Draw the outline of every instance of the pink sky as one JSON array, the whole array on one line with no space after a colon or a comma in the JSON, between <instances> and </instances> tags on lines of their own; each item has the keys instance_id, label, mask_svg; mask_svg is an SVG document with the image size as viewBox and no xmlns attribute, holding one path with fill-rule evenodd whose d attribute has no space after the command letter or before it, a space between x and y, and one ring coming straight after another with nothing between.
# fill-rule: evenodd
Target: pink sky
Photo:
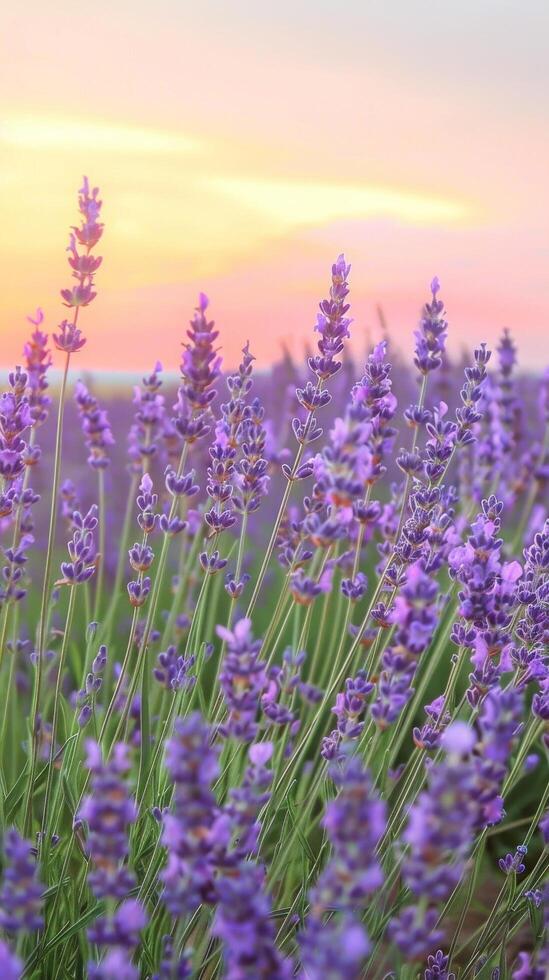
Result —
<instances>
[{"instance_id":1,"label":"pink sky","mask_svg":"<svg viewBox=\"0 0 549 980\"><path fill-rule=\"evenodd\" d=\"M80 367L148 369L157 358L176 369L180 342L199 289L208 292L229 365L248 337L261 366L276 357L283 339L298 355L311 334L318 299L325 294L332 260L343 250L351 264L355 345L361 352L370 336L377 337L376 304L381 304L394 334L406 350L431 277L439 274L449 315L451 347L496 339L503 326L510 326L519 344L522 364L538 366L547 356L549 227L547 98L549 91L545 44L549 23L546 4L492 1L439 4L415 1L334 4L325 0L281 0L277 3L168 0L83 4L58 0L52 5L32 0L0 13L2 117L0 151L2 297L0 311L3 364L17 361L25 333L25 315L41 304L52 330L64 314L58 290L68 284L64 251L82 172L102 188L105 226L97 299L81 318L89 343L78 357Z\"/></svg>"}]
</instances>

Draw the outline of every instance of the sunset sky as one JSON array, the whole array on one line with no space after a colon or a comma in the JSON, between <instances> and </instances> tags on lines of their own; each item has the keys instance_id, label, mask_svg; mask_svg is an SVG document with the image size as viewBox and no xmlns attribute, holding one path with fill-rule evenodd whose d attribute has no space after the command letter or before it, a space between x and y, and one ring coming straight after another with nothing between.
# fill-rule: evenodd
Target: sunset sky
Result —
<instances>
[{"instance_id":1,"label":"sunset sky","mask_svg":"<svg viewBox=\"0 0 549 980\"><path fill-rule=\"evenodd\" d=\"M496 339L503 326L509 326L519 342L523 366L538 366L548 350L549 294L549 128L547 124L549 7L546 2L387 0L276 0L199 0L94 0L29 1L4 5L0 20L1 364L15 363L25 337L25 315L42 306L51 330L64 315L58 290L69 284L64 252L68 226L76 220L76 193L84 172L101 188L105 226L97 300L81 317L89 344L78 357L80 367L148 370L158 357L167 368L177 368L180 342L200 288L209 294L229 366L248 337L262 367L276 357L284 340L297 355L311 335L318 299L325 295L332 260L343 250L350 263L356 350L378 335L376 304L381 304L393 333L406 351L432 275L439 275L450 321L451 348Z\"/></svg>"}]
</instances>

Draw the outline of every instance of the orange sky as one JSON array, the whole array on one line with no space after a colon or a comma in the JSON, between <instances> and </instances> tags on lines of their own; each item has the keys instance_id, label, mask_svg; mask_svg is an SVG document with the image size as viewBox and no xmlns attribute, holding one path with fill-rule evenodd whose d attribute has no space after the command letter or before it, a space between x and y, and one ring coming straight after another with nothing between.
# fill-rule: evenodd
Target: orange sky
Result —
<instances>
[{"instance_id":1,"label":"orange sky","mask_svg":"<svg viewBox=\"0 0 549 980\"><path fill-rule=\"evenodd\" d=\"M549 91L545 42L549 25L547 4L472 0L441 5L423 0L334 4L325 0L231 1L137 0L12 3L0 15L2 121L0 131L1 238L0 243L2 364L16 361L24 338L26 313L43 306L50 329L64 316L58 290L68 284L64 250L82 173L101 186L106 228L101 250L105 260L97 278L98 298L81 318L89 343L78 359L80 367L146 369L159 357L167 367L177 367L180 341L199 289L208 292L229 365L248 336L262 366L276 356L283 339L298 353L311 334L317 300L325 293L331 261L343 250L351 264L355 345L362 350L369 334L377 336L376 304L381 302L392 330L406 349L431 276L439 274L450 319L451 346L494 340L505 324L517 335L523 365L539 365L542 346L547 360L549 224L547 99Z\"/></svg>"}]
</instances>

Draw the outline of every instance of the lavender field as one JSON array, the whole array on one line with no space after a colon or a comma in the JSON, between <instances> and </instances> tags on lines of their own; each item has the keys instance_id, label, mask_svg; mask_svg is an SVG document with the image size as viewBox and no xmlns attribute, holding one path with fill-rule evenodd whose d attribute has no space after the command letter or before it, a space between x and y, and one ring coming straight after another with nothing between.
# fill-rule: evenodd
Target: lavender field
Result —
<instances>
[{"instance_id":1,"label":"lavender field","mask_svg":"<svg viewBox=\"0 0 549 980\"><path fill-rule=\"evenodd\" d=\"M0 613L0 814L2 829L0 892L0 978L131 980L157 978L444 980L542 980L548 975L549 859L549 519L549 374L520 371L520 346L506 329L493 352L481 341L457 363L445 351L452 324L438 280L418 285L418 309L424 300L409 362L387 334L358 365L346 349L352 326L352 269L342 254L327 272L326 299L311 298L310 351L301 364L284 355L268 372L254 371L253 335L234 374L223 371L223 318L203 293L182 332L178 384L155 361L154 330L138 387L108 389L99 376L77 380L79 350L93 342L94 297L101 286L101 199L85 178L78 198L79 222L70 232L64 320L48 334L40 310L29 319L28 341L0 399L2 574ZM50 374L52 349L61 353L62 381L54 387Z\"/></svg>"}]
</instances>

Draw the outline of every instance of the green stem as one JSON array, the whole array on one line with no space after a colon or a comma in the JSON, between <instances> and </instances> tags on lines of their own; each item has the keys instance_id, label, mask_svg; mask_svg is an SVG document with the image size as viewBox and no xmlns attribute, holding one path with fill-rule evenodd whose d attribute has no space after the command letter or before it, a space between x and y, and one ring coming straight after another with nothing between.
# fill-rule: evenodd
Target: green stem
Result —
<instances>
[{"instance_id":1,"label":"green stem","mask_svg":"<svg viewBox=\"0 0 549 980\"><path fill-rule=\"evenodd\" d=\"M271 557L273 553L281 522L284 515L299 466L301 462L314 416L314 412L309 410L304 428L304 433L299 445L283 494L277 515L254 588L245 617L249 618L256 604ZM315 394L321 393L323 382L319 379L316 387Z\"/></svg>"},{"instance_id":2,"label":"green stem","mask_svg":"<svg viewBox=\"0 0 549 980\"><path fill-rule=\"evenodd\" d=\"M105 471L101 467L98 472L98 489L99 511L99 563L96 586L93 617L94 621L98 622L100 614L106 556L105 554L106 532L105 523L106 517L105 494Z\"/></svg>"},{"instance_id":3,"label":"green stem","mask_svg":"<svg viewBox=\"0 0 549 980\"><path fill-rule=\"evenodd\" d=\"M408 472L406 478L399 520L399 523L395 539L398 542L406 517L407 508L411 484L411 477ZM420 409L423 409L427 387L427 374L423 374L418 405ZM419 429L419 425L415 425L413 435L411 450L411 454L414 454L417 444Z\"/></svg>"},{"instance_id":4,"label":"green stem","mask_svg":"<svg viewBox=\"0 0 549 980\"><path fill-rule=\"evenodd\" d=\"M139 478L138 474L133 474L130 484L122 530L117 566L111 599L105 618L104 629L100 635L105 636L107 644L109 642L111 629L121 595L122 582L126 565L132 514L135 502Z\"/></svg>"},{"instance_id":5,"label":"green stem","mask_svg":"<svg viewBox=\"0 0 549 980\"><path fill-rule=\"evenodd\" d=\"M42 844L47 855L49 848L49 831L48 824L50 799L53 777L53 766L55 754L62 685L65 662L74 613L76 593L76 586L72 585L70 589L69 600L66 618L66 622L61 649L56 680L49 758L42 821Z\"/></svg>"},{"instance_id":6,"label":"green stem","mask_svg":"<svg viewBox=\"0 0 549 980\"><path fill-rule=\"evenodd\" d=\"M62 448L64 411L67 382L70 363L70 352L66 352L64 367L59 397L50 514L48 536L45 559L36 655L37 659L34 681L31 715L30 746L31 751L29 775L24 806L24 835L30 836L32 821L32 793L38 753L38 717L43 676L43 667L50 588L51 568L52 563L56 529ZM75 327L78 319L79 307L77 307L74 319Z\"/></svg>"}]
</instances>

